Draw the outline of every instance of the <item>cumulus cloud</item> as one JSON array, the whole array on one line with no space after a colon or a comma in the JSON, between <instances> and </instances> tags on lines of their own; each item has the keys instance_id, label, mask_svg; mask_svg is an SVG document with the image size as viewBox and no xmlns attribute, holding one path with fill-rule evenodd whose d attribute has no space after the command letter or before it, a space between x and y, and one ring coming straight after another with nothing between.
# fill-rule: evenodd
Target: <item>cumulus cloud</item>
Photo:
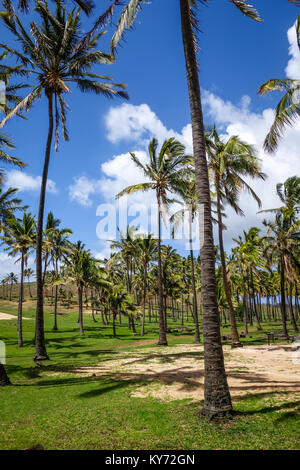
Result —
<instances>
[{"instance_id":1,"label":"cumulus cloud","mask_svg":"<svg viewBox=\"0 0 300 470\"><path fill-rule=\"evenodd\" d=\"M27 173L17 170L12 170L7 173L5 179L5 186L8 187L18 188L21 191L40 191L42 179L41 176L33 176ZM48 178L47 183L47 191L50 193L55 194L59 193L55 182Z\"/></svg>"},{"instance_id":2,"label":"cumulus cloud","mask_svg":"<svg viewBox=\"0 0 300 470\"><path fill-rule=\"evenodd\" d=\"M90 179L86 176L74 177L74 183L68 187L69 192L69 196L71 201L75 201L82 206L87 208L91 206L93 202L90 198L91 195L96 194L100 192L100 182L94 179Z\"/></svg>"},{"instance_id":3,"label":"cumulus cloud","mask_svg":"<svg viewBox=\"0 0 300 470\"><path fill-rule=\"evenodd\" d=\"M185 126L181 134L167 128L147 104L142 104L137 106L125 103L120 106L110 108L105 118L105 123L107 131L107 138L113 143L117 143L123 141L134 142L140 146L145 147L151 138L156 137L160 143L167 138L174 137L181 140L186 146L187 153L192 151L191 140L191 124Z\"/></svg>"},{"instance_id":4,"label":"cumulus cloud","mask_svg":"<svg viewBox=\"0 0 300 470\"><path fill-rule=\"evenodd\" d=\"M285 70L286 76L289 78L296 79L300 79L300 53L298 45L295 25L294 25L288 30L287 35L290 46L289 47L289 54L291 57L289 61Z\"/></svg>"}]
</instances>

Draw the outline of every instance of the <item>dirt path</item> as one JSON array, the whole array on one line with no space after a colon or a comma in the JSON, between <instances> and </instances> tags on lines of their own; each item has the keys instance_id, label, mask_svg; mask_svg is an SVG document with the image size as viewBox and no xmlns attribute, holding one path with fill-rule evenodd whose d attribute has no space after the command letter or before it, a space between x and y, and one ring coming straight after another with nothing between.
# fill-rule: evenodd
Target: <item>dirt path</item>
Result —
<instances>
[{"instance_id":1,"label":"dirt path","mask_svg":"<svg viewBox=\"0 0 300 470\"><path fill-rule=\"evenodd\" d=\"M0 320L6 320L15 319L19 318L17 316L4 313L1 313L0 311ZM29 318L23 317L21 318L24 320L30 320Z\"/></svg>"},{"instance_id":2,"label":"dirt path","mask_svg":"<svg viewBox=\"0 0 300 470\"><path fill-rule=\"evenodd\" d=\"M117 379L134 381L137 385L131 396L140 397L152 396L160 399L169 400L189 398L196 400L203 400L204 373L203 346L191 345L178 345L173 347L163 348L152 348L121 352L114 360L105 360L96 367L83 367L73 371L81 375L112 376ZM274 346L249 346L242 349L232 349L228 346L224 346L224 352L227 375L232 397L239 397L251 394L261 395L272 392L292 392L300 395L300 350L296 351L291 345Z\"/></svg>"}]
</instances>

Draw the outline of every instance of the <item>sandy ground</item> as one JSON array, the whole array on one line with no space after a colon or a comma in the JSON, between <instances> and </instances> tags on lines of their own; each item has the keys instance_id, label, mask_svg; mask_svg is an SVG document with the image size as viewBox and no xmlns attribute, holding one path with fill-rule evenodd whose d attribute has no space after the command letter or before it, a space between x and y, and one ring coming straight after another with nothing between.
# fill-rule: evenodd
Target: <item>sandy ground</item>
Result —
<instances>
[{"instance_id":1,"label":"sandy ground","mask_svg":"<svg viewBox=\"0 0 300 470\"><path fill-rule=\"evenodd\" d=\"M108 376L123 380L130 380L136 382L136 388L130 395L137 397L143 397L150 396L166 400L184 399L203 400L204 368L203 347L195 345L179 345L174 347L162 348L153 348L122 352L112 360L104 360L96 367L83 367L73 371L81 376ZM298 350L292 345L266 346L252 346L233 350L228 346L224 347L225 364L232 398L245 396L249 394L261 395L272 392L292 392L300 395L300 347Z\"/></svg>"},{"instance_id":2,"label":"sandy ground","mask_svg":"<svg viewBox=\"0 0 300 470\"><path fill-rule=\"evenodd\" d=\"M19 318L17 316L4 313L1 313L0 311L0 320L6 320L15 319ZM30 320L29 318L23 317L21 318L24 320Z\"/></svg>"}]
</instances>

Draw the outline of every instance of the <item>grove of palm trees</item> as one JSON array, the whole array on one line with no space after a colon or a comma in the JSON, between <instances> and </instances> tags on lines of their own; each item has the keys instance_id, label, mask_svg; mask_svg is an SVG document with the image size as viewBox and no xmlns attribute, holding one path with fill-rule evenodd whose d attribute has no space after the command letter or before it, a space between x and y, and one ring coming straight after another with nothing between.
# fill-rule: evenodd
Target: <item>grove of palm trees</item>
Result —
<instances>
[{"instance_id":1,"label":"grove of palm trees","mask_svg":"<svg viewBox=\"0 0 300 470\"><path fill-rule=\"evenodd\" d=\"M249 4L244 0L166 0L163 6L158 0L109 0L102 2L67 0L2 1L0 9L0 84L5 91L0 110L0 450L101 450L105 464L142 465L140 450L191 457L204 450L299 450L300 354L300 198L299 149L300 18L297 0L278 0L278 6ZM136 456L137 463L121 459L125 450ZM265 58L266 51L274 56L270 64ZM283 71L284 54L291 56ZM269 78L282 71L284 78Z\"/></svg>"}]
</instances>

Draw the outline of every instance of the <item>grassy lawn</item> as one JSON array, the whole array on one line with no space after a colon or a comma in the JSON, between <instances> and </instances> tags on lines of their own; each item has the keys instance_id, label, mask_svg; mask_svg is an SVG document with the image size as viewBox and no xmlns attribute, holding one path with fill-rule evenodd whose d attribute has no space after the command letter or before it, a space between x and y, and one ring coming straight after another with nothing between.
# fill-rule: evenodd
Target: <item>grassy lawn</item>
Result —
<instances>
[{"instance_id":1,"label":"grassy lawn","mask_svg":"<svg viewBox=\"0 0 300 470\"><path fill-rule=\"evenodd\" d=\"M123 353L130 354L136 347L148 349L151 345L145 340L157 339L157 324L148 324L145 338L134 336L128 331L126 317L117 330L118 338L112 338L112 327L104 327L100 321L93 323L90 315L85 316L85 337L80 337L77 322L77 312L58 317L59 332L52 332L53 315L46 311L45 317L47 350L51 360L39 366L33 362L34 351L33 340L34 310L27 309L24 303L24 316L32 319L23 322L24 330L24 348L16 348L17 320L0 321L0 338L7 344L7 371L14 386L0 388L0 449L21 449L40 444L46 449L246 449L299 449L299 417L295 411L299 402L296 397L285 393L270 393L258 396L250 395L234 401L235 418L225 423L209 423L200 418L201 403L188 400L164 401L148 397L142 398L132 397L131 393L136 387L136 381L119 379L109 374L98 377L75 377L70 371L72 367L99 365ZM169 345L193 343L193 335L189 333L168 334ZM250 338L243 340L246 344L261 344L265 341L264 334L253 327ZM2 300L0 304L0 312L16 314L16 306ZM281 329L279 324L263 324L266 331ZM229 327L223 333L229 333Z\"/></svg>"}]
</instances>

